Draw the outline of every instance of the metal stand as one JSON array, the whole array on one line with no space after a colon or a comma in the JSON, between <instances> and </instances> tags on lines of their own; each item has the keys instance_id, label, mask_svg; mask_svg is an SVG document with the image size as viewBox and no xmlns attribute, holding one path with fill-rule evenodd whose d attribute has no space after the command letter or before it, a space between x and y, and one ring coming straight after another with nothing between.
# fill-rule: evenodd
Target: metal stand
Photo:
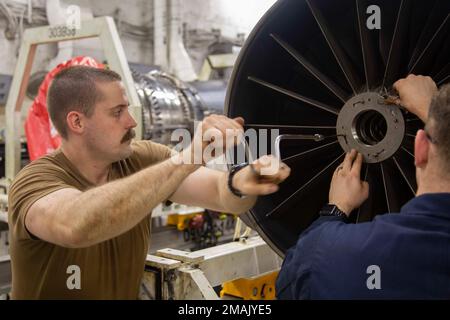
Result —
<instances>
[{"instance_id":1,"label":"metal stand","mask_svg":"<svg viewBox=\"0 0 450 320\"><path fill-rule=\"evenodd\" d=\"M282 259L258 236L243 241L230 243L194 252L188 252L170 249L159 250L155 255L147 255L146 271L143 280L143 289L141 295L141 299L186 300L194 300L199 299L216 300L220 298L214 288L221 285L225 282L241 278L247 278L280 269Z\"/></svg>"}]
</instances>

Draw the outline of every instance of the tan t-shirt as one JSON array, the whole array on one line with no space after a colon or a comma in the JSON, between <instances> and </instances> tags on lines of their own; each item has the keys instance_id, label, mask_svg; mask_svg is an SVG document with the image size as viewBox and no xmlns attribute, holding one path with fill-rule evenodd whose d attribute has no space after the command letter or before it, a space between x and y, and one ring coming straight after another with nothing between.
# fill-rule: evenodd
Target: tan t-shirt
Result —
<instances>
[{"instance_id":1,"label":"tan t-shirt","mask_svg":"<svg viewBox=\"0 0 450 320\"><path fill-rule=\"evenodd\" d=\"M150 218L146 218L131 230L117 237L91 247L79 249L69 249L40 240L28 232L25 226L25 217L30 206L44 196L63 188L74 188L84 191L95 186L85 179L61 151L56 152L33 162L21 170L12 183L9 194L9 207L10 251L12 267L12 291L11 295L13 299L137 299L149 244L150 230ZM109 181L128 176L144 168L162 161L170 157L170 149L165 146L147 141L141 141L132 143L133 154L127 159L114 163L108 177ZM78 273L81 289L76 289Z\"/></svg>"}]
</instances>

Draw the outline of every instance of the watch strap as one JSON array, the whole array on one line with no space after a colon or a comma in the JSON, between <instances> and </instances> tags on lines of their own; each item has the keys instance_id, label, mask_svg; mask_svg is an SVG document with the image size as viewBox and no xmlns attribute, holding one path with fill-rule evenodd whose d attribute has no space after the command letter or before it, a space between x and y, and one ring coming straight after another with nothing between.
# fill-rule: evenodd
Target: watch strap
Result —
<instances>
[{"instance_id":1,"label":"watch strap","mask_svg":"<svg viewBox=\"0 0 450 320\"><path fill-rule=\"evenodd\" d=\"M347 217L346 213L341 210L335 205L331 204L328 204L323 207L322 208L319 213L320 216L333 216L347 218Z\"/></svg>"}]
</instances>

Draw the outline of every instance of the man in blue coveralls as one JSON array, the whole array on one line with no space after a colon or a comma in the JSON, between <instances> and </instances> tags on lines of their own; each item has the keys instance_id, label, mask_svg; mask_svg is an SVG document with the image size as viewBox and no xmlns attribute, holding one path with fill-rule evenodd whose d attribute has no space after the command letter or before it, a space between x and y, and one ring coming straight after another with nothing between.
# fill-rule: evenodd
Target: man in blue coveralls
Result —
<instances>
[{"instance_id":1,"label":"man in blue coveralls","mask_svg":"<svg viewBox=\"0 0 450 320\"><path fill-rule=\"evenodd\" d=\"M336 169L331 184L328 204L321 210L319 218L301 234L296 244L287 253L276 283L277 299L450 299L450 85L442 87L439 91L431 78L411 75L393 84L400 97L398 102L425 122L425 130L418 130L415 140L415 162L418 187L416 197L403 206L400 213L377 216L372 222L357 224L346 224L347 217L367 199L370 186L360 178L363 156L354 150L347 154L343 163Z\"/></svg>"}]
</instances>

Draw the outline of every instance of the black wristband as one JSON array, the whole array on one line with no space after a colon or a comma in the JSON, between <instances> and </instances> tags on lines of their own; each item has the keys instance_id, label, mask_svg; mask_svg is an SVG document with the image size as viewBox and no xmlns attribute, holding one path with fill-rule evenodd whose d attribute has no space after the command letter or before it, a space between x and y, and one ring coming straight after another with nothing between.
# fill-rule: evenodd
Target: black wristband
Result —
<instances>
[{"instance_id":1,"label":"black wristband","mask_svg":"<svg viewBox=\"0 0 450 320\"><path fill-rule=\"evenodd\" d=\"M233 165L231 168L228 175L228 187L231 193L236 196L240 198L244 198L246 196L240 192L240 191L233 187L232 182L234 176L237 172L246 167L250 164L247 163L241 163L243 164Z\"/></svg>"}]
</instances>

